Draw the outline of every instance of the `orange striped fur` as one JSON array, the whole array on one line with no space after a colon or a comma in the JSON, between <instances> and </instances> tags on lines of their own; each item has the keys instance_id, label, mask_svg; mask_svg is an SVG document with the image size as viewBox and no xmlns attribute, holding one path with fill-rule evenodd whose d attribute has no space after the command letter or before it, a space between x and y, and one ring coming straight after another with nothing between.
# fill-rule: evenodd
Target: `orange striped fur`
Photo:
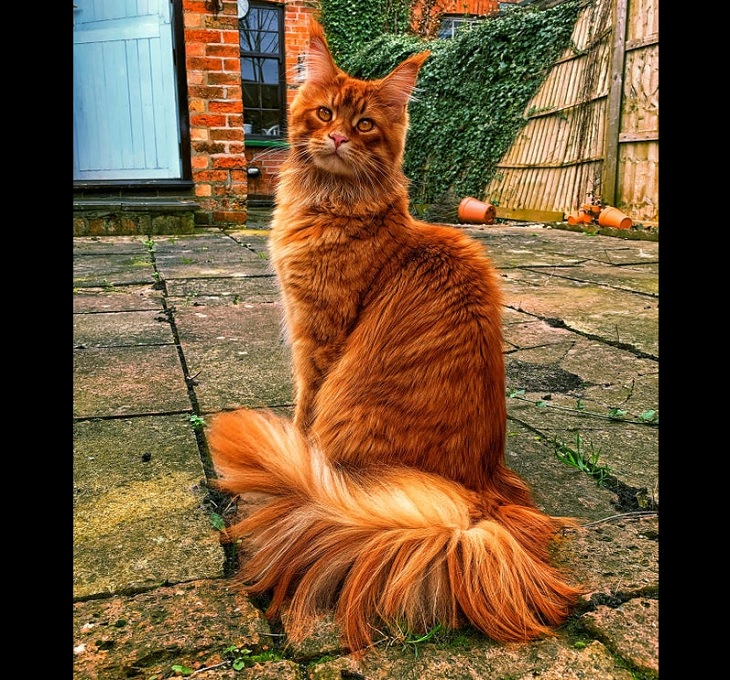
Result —
<instances>
[{"instance_id":1,"label":"orange striped fur","mask_svg":"<svg viewBox=\"0 0 730 680\"><path fill-rule=\"evenodd\" d=\"M249 593L273 592L267 615L274 616L287 601L290 635L302 638L311 615L332 608L351 650L366 648L382 625L425 631L437 624L453 628L469 623L497 641L525 641L546 634L565 620L580 591L551 566L547 547L563 521L540 513L524 480L506 467L504 456L506 413L500 293L495 272L482 247L457 229L416 221L409 215L407 184L401 166L408 122L407 105L426 54L413 55L380 81L354 80L334 65L319 24L312 23L306 78L290 110L290 153L280 179L270 241L271 258L280 284L287 332L292 348L296 411L292 422L269 413L241 410L216 415L207 434L220 488L229 494L264 493L268 502L227 529L227 539L249 538L252 554L240 571Z\"/></svg>"}]
</instances>

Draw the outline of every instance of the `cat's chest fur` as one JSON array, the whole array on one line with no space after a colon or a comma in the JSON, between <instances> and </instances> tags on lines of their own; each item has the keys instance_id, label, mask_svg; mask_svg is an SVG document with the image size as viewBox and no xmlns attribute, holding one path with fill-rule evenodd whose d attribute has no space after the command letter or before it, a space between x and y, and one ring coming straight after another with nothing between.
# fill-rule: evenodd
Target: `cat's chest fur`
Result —
<instances>
[{"instance_id":1,"label":"cat's chest fur","mask_svg":"<svg viewBox=\"0 0 730 680\"><path fill-rule=\"evenodd\" d=\"M280 283L288 326L295 335L304 333L320 343L338 340L350 333L355 325L375 280L391 260L398 246L389 236L388 219L381 219L326 216L293 221L274 222L270 247L272 261Z\"/></svg>"}]
</instances>

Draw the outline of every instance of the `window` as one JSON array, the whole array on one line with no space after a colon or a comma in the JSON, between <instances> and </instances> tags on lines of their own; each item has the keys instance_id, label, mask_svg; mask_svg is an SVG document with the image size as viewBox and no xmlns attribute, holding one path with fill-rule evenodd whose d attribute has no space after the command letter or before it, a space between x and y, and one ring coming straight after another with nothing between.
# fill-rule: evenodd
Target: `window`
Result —
<instances>
[{"instance_id":1,"label":"window","mask_svg":"<svg viewBox=\"0 0 730 680\"><path fill-rule=\"evenodd\" d=\"M439 38L444 39L453 38L457 31L463 27L481 21L481 18L467 17L461 15L447 16L442 17L438 33Z\"/></svg>"},{"instance_id":2,"label":"window","mask_svg":"<svg viewBox=\"0 0 730 680\"><path fill-rule=\"evenodd\" d=\"M247 2L238 0L240 57L244 112L244 131L248 139L279 139L285 136L285 75L284 58L283 5L263 2Z\"/></svg>"}]
</instances>

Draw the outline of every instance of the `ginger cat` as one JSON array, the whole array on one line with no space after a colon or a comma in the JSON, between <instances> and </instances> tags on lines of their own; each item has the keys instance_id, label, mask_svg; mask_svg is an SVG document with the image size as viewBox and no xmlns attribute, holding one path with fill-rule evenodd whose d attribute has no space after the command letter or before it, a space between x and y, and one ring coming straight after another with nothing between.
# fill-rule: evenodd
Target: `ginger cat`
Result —
<instances>
[{"instance_id":1,"label":"ginger cat","mask_svg":"<svg viewBox=\"0 0 730 680\"><path fill-rule=\"evenodd\" d=\"M549 562L547 545L563 522L538 511L526 484L505 465L506 398L502 342L501 299L496 274L481 246L456 228L422 223L409 214L408 184L401 167L408 122L407 105L428 52L409 57L382 80L355 80L335 66L320 25L312 21L306 77L290 110L290 154L279 179L269 250L281 288L286 326L292 347L295 406L294 423L267 412L240 410L216 415L207 433L220 488L233 495L254 491L268 494L267 504L227 529L228 540L249 536L254 553L239 573L250 593L274 592L266 615L273 616L289 600L288 629L293 638L304 636L310 615L332 608L350 650L363 651L383 625L424 633L437 623L453 629L469 623L497 641L524 641L547 634L565 619L581 590L567 583Z\"/></svg>"}]
</instances>

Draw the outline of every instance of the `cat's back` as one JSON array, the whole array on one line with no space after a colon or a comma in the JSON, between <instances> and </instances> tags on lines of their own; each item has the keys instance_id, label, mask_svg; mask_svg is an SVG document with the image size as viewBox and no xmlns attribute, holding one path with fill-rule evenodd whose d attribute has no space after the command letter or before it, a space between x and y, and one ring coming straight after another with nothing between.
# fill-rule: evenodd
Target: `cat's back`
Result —
<instances>
[{"instance_id":1,"label":"cat's back","mask_svg":"<svg viewBox=\"0 0 730 680\"><path fill-rule=\"evenodd\" d=\"M501 323L501 297L496 273L482 245L458 228L412 221L405 228L401 247L369 288L339 360L331 368L318 396L314 431L331 458L357 466L381 463L414 466L455 480L473 488L484 488L485 460L497 459L503 449L505 410Z\"/></svg>"},{"instance_id":2,"label":"cat's back","mask_svg":"<svg viewBox=\"0 0 730 680\"><path fill-rule=\"evenodd\" d=\"M402 275L412 275L418 283L427 285L430 291L438 298L445 294L449 296L456 295L455 303L481 305L491 308L501 305L501 292L496 271L483 245L458 227L412 220L410 227L410 236L404 258Z\"/></svg>"}]
</instances>

